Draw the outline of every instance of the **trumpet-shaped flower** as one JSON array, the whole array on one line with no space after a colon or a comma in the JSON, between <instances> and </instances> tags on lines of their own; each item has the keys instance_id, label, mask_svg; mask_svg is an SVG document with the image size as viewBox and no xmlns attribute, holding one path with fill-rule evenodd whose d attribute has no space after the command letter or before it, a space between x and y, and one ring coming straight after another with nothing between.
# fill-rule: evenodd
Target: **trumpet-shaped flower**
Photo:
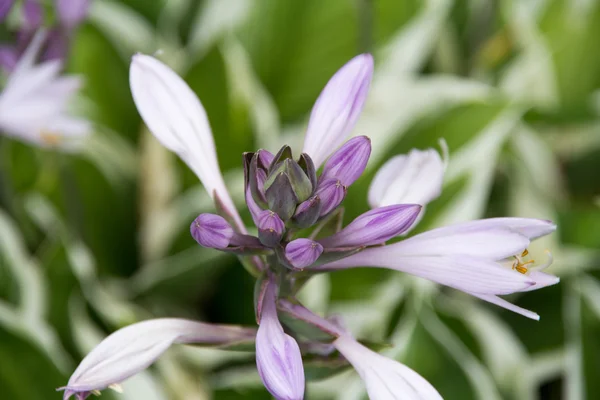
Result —
<instances>
[{"instance_id":1,"label":"trumpet-shaped flower","mask_svg":"<svg viewBox=\"0 0 600 400\"><path fill-rule=\"evenodd\" d=\"M334 150L341 145L350 133L358 119L364 105L372 77L373 71L373 60L371 54L362 54L352 59L337 72L329 81L321 93L314 106L311 113L304 144L303 152L311 156L317 169Z\"/></svg>"},{"instance_id":2,"label":"trumpet-shaped flower","mask_svg":"<svg viewBox=\"0 0 600 400\"><path fill-rule=\"evenodd\" d=\"M7 134L20 140L44 147L56 147L67 150L76 149L85 137L91 133L91 126L88 121L71 116L67 110L68 104L77 93L81 85L80 77L73 76L60 76L62 64L57 60L34 64L46 36L45 32L39 32L35 37L23 55L10 75L4 89L0 95L0 130Z\"/></svg>"},{"instance_id":3,"label":"trumpet-shaped flower","mask_svg":"<svg viewBox=\"0 0 600 400\"><path fill-rule=\"evenodd\" d=\"M445 168L445 164L438 152L433 149L422 150L412 149L408 155L398 155L387 161L377 172L370 186L368 196L369 205L373 208L396 204L411 203L425 205L439 196L441 192Z\"/></svg>"},{"instance_id":4,"label":"trumpet-shaped flower","mask_svg":"<svg viewBox=\"0 0 600 400\"><path fill-rule=\"evenodd\" d=\"M173 344L189 344L194 343L216 345L232 344L253 340L256 330L234 326L220 325L214 325L182 319L155 319L137 323L116 331L105 339L92 350L83 360L70 378L68 384L57 390L64 390L64 400L68 399L74 395L81 400L86 398L91 394L118 384L148 367Z\"/></svg>"},{"instance_id":5,"label":"trumpet-shaped flower","mask_svg":"<svg viewBox=\"0 0 600 400\"><path fill-rule=\"evenodd\" d=\"M442 400L440 394L422 377L414 371L402 364L372 351L347 335L341 335L332 343L335 347L352 365L365 383L370 400Z\"/></svg>"},{"instance_id":6,"label":"trumpet-shaped flower","mask_svg":"<svg viewBox=\"0 0 600 400\"><path fill-rule=\"evenodd\" d=\"M256 339L256 359L258 371L265 386L277 400L303 400L305 380L300 350L296 341L284 332L277 316L275 288L275 284L271 280L266 288L260 318L260 324Z\"/></svg>"},{"instance_id":7,"label":"trumpet-shaped flower","mask_svg":"<svg viewBox=\"0 0 600 400\"><path fill-rule=\"evenodd\" d=\"M527 249L531 240L548 234L555 230L555 225L548 221L522 218L497 218L464 223L432 230L390 245L368 249L340 260L318 267L324 269L338 269L360 267L376 267L389 268L419 276L463 291L526 316L533 319L539 319L539 315L511 304L496 296L537 289L557 283L560 279L542 272L550 263L537 264L532 260L526 261Z\"/></svg>"},{"instance_id":8,"label":"trumpet-shaped flower","mask_svg":"<svg viewBox=\"0 0 600 400\"><path fill-rule=\"evenodd\" d=\"M149 129L164 146L176 153L196 174L211 197L222 204L225 210L234 220L239 231L245 232L245 228L226 188L218 165L215 145L206 113L198 98L185 82L175 72L153 57L139 54L133 56L130 71L130 84L133 97L139 112Z\"/></svg>"}]
</instances>

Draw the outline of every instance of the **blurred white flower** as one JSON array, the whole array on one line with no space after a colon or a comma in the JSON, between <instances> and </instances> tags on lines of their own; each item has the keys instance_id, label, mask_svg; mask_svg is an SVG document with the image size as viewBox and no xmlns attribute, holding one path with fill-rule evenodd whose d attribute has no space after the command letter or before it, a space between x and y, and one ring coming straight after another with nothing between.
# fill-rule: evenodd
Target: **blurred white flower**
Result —
<instances>
[{"instance_id":1,"label":"blurred white flower","mask_svg":"<svg viewBox=\"0 0 600 400\"><path fill-rule=\"evenodd\" d=\"M91 125L89 121L69 115L67 108L68 104L77 93L82 82L78 76L61 76L62 61L58 60L53 60L36 64L35 61L46 36L45 32L40 31L36 35L10 75L4 88L0 95L0 131L17 139L44 147L56 147L68 150L74 150L82 143L82 139L91 133Z\"/></svg>"}]
</instances>

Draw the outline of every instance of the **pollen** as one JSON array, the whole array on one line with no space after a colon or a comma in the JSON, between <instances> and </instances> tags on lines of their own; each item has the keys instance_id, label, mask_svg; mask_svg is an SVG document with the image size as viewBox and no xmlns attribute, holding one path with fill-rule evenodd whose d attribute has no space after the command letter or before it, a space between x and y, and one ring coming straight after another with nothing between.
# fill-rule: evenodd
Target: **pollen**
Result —
<instances>
[{"instance_id":1,"label":"pollen","mask_svg":"<svg viewBox=\"0 0 600 400\"><path fill-rule=\"evenodd\" d=\"M524 256L525 258L529 253L529 252L526 248L521 254L520 256L516 255L514 256L515 260L512 265L512 269L522 274L526 274L528 271L528 265L532 264L536 261L534 259L526 261L523 260Z\"/></svg>"},{"instance_id":2,"label":"pollen","mask_svg":"<svg viewBox=\"0 0 600 400\"><path fill-rule=\"evenodd\" d=\"M46 130L42 130L39 134L41 139L44 144L51 146L56 146L60 144L62 140L62 135L58 133Z\"/></svg>"}]
</instances>

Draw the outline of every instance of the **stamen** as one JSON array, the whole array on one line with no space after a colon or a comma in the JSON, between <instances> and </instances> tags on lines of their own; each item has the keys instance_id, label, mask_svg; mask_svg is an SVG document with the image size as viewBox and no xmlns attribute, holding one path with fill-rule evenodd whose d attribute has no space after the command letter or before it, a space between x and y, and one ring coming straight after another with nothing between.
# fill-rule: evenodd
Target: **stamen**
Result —
<instances>
[{"instance_id":1,"label":"stamen","mask_svg":"<svg viewBox=\"0 0 600 400\"><path fill-rule=\"evenodd\" d=\"M520 256L514 255L515 261L513 262L512 269L522 274L526 274L528 271L527 265L532 264L536 261L534 260L530 260L525 262L521 259L529 254L529 252L526 248L521 254Z\"/></svg>"},{"instance_id":2,"label":"stamen","mask_svg":"<svg viewBox=\"0 0 600 400\"><path fill-rule=\"evenodd\" d=\"M117 383L107 386L109 388L118 393L123 393L123 389L121 385Z\"/></svg>"},{"instance_id":3,"label":"stamen","mask_svg":"<svg viewBox=\"0 0 600 400\"><path fill-rule=\"evenodd\" d=\"M41 141L45 144L46 144L50 146L55 146L59 145L62 139L62 135L51 131L43 130L39 133Z\"/></svg>"}]
</instances>

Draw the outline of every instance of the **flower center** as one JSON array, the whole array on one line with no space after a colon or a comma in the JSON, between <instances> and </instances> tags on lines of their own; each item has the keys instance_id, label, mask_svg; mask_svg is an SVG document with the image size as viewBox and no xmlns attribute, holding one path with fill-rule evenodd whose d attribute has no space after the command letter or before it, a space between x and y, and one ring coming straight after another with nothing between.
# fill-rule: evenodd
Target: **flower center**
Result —
<instances>
[{"instance_id":1,"label":"flower center","mask_svg":"<svg viewBox=\"0 0 600 400\"><path fill-rule=\"evenodd\" d=\"M532 259L527 261L524 261L524 257L526 257L529 253L529 252L526 248L521 254L520 256L516 255L514 256L515 260L512 265L512 269L522 274L526 274L528 271L528 267L526 266L532 264L536 261Z\"/></svg>"},{"instance_id":2,"label":"flower center","mask_svg":"<svg viewBox=\"0 0 600 400\"><path fill-rule=\"evenodd\" d=\"M55 146L59 145L62 139L62 135L58 133L46 130L42 130L39 134L41 139L44 144L51 146Z\"/></svg>"}]
</instances>

